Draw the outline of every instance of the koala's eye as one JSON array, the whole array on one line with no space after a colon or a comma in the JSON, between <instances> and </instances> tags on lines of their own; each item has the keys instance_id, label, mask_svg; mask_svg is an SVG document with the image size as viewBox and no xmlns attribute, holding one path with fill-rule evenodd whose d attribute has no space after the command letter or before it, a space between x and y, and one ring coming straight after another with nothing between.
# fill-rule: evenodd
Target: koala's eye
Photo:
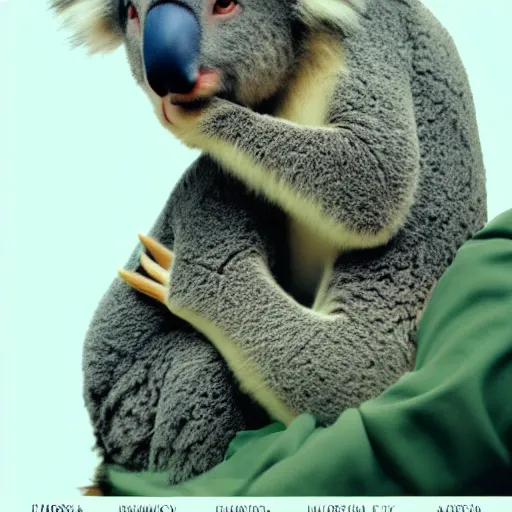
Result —
<instances>
[{"instance_id":1,"label":"koala's eye","mask_svg":"<svg viewBox=\"0 0 512 512\"><path fill-rule=\"evenodd\" d=\"M131 20L138 20L139 16L138 15L137 9L135 7L132 3L128 3L127 7L127 11L128 19Z\"/></svg>"},{"instance_id":2,"label":"koala's eye","mask_svg":"<svg viewBox=\"0 0 512 512\"><path fill-rule=\"evenodd\" d=\"M128 27L132 26L132 30L133 28L137 33L140 32L140 22L138 12L136 8L133 4L133 3L129 1L126 5L126 15L128 19Z\"/></svg>"},{"instance_id":3,"label":"koala's eye","mask_svg":"<svg viewBox=\"0 0 512 512\"><path fill-rule=\"evenodd\" d=\"M237 6L237 2L234 0L217 0L214 5L214 14L219 15L225 15L229 14L234 11L234 10Z\"/></svg>"}]
</instances>

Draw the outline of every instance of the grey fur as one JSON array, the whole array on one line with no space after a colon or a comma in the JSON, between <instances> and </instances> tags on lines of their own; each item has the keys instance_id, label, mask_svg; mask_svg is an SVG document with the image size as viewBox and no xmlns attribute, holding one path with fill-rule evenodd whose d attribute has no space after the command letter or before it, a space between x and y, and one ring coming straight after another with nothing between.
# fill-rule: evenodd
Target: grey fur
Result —
<instances>
[{"instance_id":1,"label":"grey fur","mask_svg":"<svg viewBox=\"0 0 512 512\"><path fill-rule=\"evenodd\" d=\"M84 395L96 436L98 449L106 461L112 461L134 469L171 469L171 481L177 482L204 471L220 461L236 431L261 427L269 419L248 397L240 393L223 360L209 342L186 323L170 314L166 308L127 287L125 283L115 280L99 305L87 333L84 351ZM268 246L273 269L278 268L272 255L278 249L277 230L270 230L273 209L246 195L242 185L222 173L210 159L201 156L179 182L151 232L152 236L171 248L178 244L185 249L187 256L214 275L235 255L231 251L245 250L253 245ZM138 261L141 248L137 248L126 265L127 269L141 271ZM187 230L196 234L191 239L175 219L188 218ZM230 244L230 236L234 236L243 246Z\"/></svg>"},{"instance_id":2,"label":"grey fur","mask_svg":"<svg viewBox=\"0 0 512 512\"><path fill-rule=\"evenodd\" d=\"M266 84L265 95L276 95L300 54L300 44L289 44L295 21L278 0L246 0L246 5L266 6L277 15L268 20L268 37L257 38L262 24L246 22L241 30L206 39L204 59L213 59L219 44L228 49L224 59L236 56L223 94L235 103L222 105L201 128L206 135L235 145L306 197L322 204L324 216L362 233L377 234L401 211L408 212L389 244L371 249L346 251L338 257L328 286L333 308L329 317L317 315L286 297L275 283L287 286L286 219L278 197L272 206L246 189L236 168L221 170L208 155L200 157L179 182L151 235L175 251L171 284L173 307L194 311L234 339L246 358L256 366L278 396L297 412L310 412L326 423L333 422L342 410L375 396L410 369L414 361L416 321L435 283L455 255L457 248L486 222L485 178L472 98L465 72L451 38L417 0L370 0L359 30L343 38L349 72L339 81L328 119L339 131L291 126L261 113L261 98L247 98L247 82ZM263 420L257 406L240 394L227 367L206 339L160 306L116 280L103 299L92 322L84 349L85 399L103 457L135 469L171 469L170 482L178 482L202 472L220 460L235 431L259 426ZM137 249L126 268L140 271ZM128 52L137 76L137 51L132 44ZM244 64L260 57L264 60L251 71ZM245 33L248 43L240 48Z\"/></svg>"}]
</instances>

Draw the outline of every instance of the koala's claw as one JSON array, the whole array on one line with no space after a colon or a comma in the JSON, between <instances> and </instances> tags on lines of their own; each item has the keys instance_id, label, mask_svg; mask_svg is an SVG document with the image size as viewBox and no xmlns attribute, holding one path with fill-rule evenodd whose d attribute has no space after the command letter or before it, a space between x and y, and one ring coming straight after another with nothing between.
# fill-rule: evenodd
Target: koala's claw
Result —
<instances>
[{"instance_id":1,"label":"koala's claw","mask_svg":"<svg viewBox=\"0 0 512 512\"><path fill-rule=\"evenodd\" d=\"M151 278L146 277L134 272L127 271L123 269L118 270L119 276L129 285L141 292L155 299L164 304L167 302L170 270L173 257L173 253L155 240L149 237L139 234L139 239L156 261L151 260L145 253L141 254L140 261L142 266Z\"/></svg>"},{"instance_id":2,"label":"koala's claw","mask_svg":"<svg viewBox=\"0 0 512 512\"><path fill-rule=\"evenodd\" d=\"M168 249L158 242L152 238L139 233L138 236L141 242L146 248L154 258L156 262L166 270L169 270L172 262L173 257L173 253Z\"/></svg>"},{"instance_id":3,"label":"koala's claw","mask_svg":"<svg viewBox=\"0 0 512 512\"><path fill-rule=\"evenodd\" d=\"M163 268L152 260L145 254L143 253L140 258L141 265L151 277L163 285L168 285L169 281L169 274L167 270Z\"/></svg>"}]
</instances>

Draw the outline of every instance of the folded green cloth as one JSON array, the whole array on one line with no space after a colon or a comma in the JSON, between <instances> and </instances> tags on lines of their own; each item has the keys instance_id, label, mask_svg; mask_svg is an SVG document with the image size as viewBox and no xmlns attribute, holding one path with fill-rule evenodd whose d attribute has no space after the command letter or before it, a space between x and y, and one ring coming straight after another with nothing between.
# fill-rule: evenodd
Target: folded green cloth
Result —
<instances>
[{"instance_id":1,"label":"folded green cloth","mask_svg":"<svg viewBox=\"0 0 512 512\"><path fill-rule=\"evenodd\" d=\"M102 477L115 495L138 496L231 496L464 495L509 494L512 486L512 209L495 219L459 250L454 261L439 282L421 322L418 338L418 353L414 371L405 375L380 396L354 409L345 410L334 425L326 428L317 427L313 416L301 415L286 429L277 423L258 431L240 433L229 447L225 461L203 475L176 486L168 486L168 473L129 472L118 466L103 466Z\"/></svg>"}]
</instances>

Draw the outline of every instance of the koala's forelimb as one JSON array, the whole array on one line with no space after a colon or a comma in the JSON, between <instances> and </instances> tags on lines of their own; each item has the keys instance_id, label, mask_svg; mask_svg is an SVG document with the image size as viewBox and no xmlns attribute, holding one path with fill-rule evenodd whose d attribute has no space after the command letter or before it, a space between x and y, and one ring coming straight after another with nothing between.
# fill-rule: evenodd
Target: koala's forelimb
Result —
<instances>
[{"instance_id":1,"label":"koala's forelimb","mask_svg":"<svg viewBox=\"0 0 512 512\"><path fill-rule=\"evenodd\" d=\"M145 277L135 272L119 271L120 277L134 288L166 305L172 313L186 321L205 336L220 353L240 383L241 389L253 397L271 416L287 425L300 413L309 412L325 423L334 421L337 411L357 405L381 392L386 386L393 382L411 365L414 351L408 339L408 321L402 321L392 329L384 322L372 328L372 321L387 309L389 314L393 309L378 295L365 297L356 304L357 314L320 314L300 305L290 297L273 281L268 268L258 251L248 251L225 268L220 296L204 297L207 314L199 314L189 305L174 297L171 279L171 264L167 258L163 266L151 261L145 254L141 256L142 266L152 278ZM155 259L174 254L153 239L141 236L143 243ZM290 382L312 382L313 392L296 385L290 386ZM382 289L391 291L395 284L382 282ZM354 374L363 374L367 377L361 382ZM188 275L193 279L193 272Z\"/></svg>"},{"instance_id":2,"label":"koala's forelimb","mask_svg":"<svg viewBox=\"0 0 512 512\"><path fill-rule=\"evenodd\" d=\"M151 260L145 253L141 254L140 261L143 268L149 274L150 278L143 276L138 273L119 269L118 274L128 285L165 305L174 313L190 323L199 331L204 333L223 357L241 384L242 388L256 400L272 415L277 419L288 425L298 414L282 401L270 387L259 370L247 360L236 344L217 327L212 323L189 310L182 311L178 310L173 311L173 302L171 298L170 281L171 264L175 254L150 237L139 235L140 240L156 261Z\"/></svg>"},{"instance_id":3,"label":"koala's forelimb","mask_svg":"<svg viewBox=\"0 0 512 512\"><path fill-rule=\"evenodd\" d=\"M387 242L402 224L412 203L419 166L417 147L405 129L393 133L385 150L380 153L359 137L359 124L375 123L375 120L362 118L356 124L327 127L305 127L269 116L259 114L233 104L224 104L217 115L208 120L205 130L209 137L203 144L203 148L226 168L253 188L281 206L287 213L316 229L338 247L372 247Z\"/></svg>"},{"instance_id":4,"label":"koala's forelimb","mask_svg":"<svg viewBox=\"0 0 512 512\"><path fill-rule=\"evenodd\" d=\"M340 40L316 34L309 39L305 56L297 65L294 76L285 87L284 98L273 115L262 114L239 104L214 97L204 109L192 110L180 108L167 99L154 105L156 113L163 125L187 145L212 156L226 170L276 204L292 218L315 232L335 249L370 248L385 244L402 226L410 211L419 179L420 157L410 77L404 63L391 63L383 56L362 66L354 61L354 53L346 57Z\"/></svg>"}]
</instances>

